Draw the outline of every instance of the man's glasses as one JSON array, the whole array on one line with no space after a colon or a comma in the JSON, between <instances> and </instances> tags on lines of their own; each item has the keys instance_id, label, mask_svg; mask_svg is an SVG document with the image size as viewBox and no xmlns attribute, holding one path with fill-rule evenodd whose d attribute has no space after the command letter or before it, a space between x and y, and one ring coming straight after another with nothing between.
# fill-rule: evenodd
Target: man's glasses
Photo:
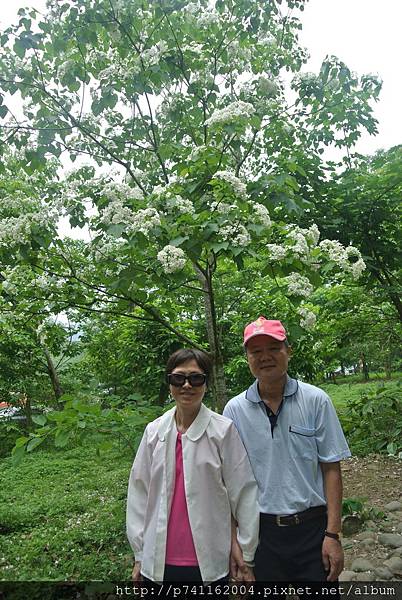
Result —
<instances>
[{"instance_id":1,"label":"man's glasses","mask_svg":"<svg viewBox=\"0 0 402 600\"><path fill-rule=\"evenodd\" d=\"M200 373L191 373L187 375L179 373L171 373L167 375L167 379L169 384L175 387L183 387L186 381L193 387L200 387L206 383L207 378L206 374Z\"/></svg>"}]
</instances>

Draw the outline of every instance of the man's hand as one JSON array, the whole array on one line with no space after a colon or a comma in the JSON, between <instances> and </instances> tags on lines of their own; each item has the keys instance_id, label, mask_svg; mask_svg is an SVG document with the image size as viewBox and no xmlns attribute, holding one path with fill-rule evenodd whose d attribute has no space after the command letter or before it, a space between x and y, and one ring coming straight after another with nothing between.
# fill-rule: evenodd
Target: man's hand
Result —
<instances>
[{"instance_id":1,"label":"man's hand","mask_svg":"<svg viewBox=\"0 0 402 600\"><path fill-rule=\"evenodd\" d=\"M141 561L135 561L132 572L132 579L135 583L136 582L142 581L141 568Z\"/></svg>"},{"instance_id":2,"label":"man's hand","mask_svg":"<svg viewBox=\"0 0 402 600\"><path fill-rule=\"evenodd\" d=\"M230 575L235 581L248 582L254 582L255 579L252 567L250 567L244 562L243 555L241 548L237 540L238 539L232 538L230 560Z\"/></svg>"},{"instance_id":3,"label":"man's hand","mask_svg":"<svg viewBox=\"0 0 402 600\"><path fill-rule=\"evenodd\" d=\"M344 556L343 549L340 542L325 535L322 546L322 558L324 567L329 573L327 577L327 581L336 581L343 569L344 565Z\"/></svg>"}]
</instances>

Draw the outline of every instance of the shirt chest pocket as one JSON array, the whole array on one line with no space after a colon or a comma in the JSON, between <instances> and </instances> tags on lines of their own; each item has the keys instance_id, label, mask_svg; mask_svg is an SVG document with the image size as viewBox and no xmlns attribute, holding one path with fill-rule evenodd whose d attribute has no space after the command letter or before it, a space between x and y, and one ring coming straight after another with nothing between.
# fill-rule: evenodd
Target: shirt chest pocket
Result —
<instances>
[{"instance_id":1,"label":"shirt chest pocket","mask_svg":"<svg viewBox=\"0 0 402 600\"><path fill-rule=\"evenodd\" d=\"M289 427L289 445L290 455L295 458L306 460L313 460L317 457L317 452L315 434L315 429L292 424Z\"/></svg>"}]
</instances>

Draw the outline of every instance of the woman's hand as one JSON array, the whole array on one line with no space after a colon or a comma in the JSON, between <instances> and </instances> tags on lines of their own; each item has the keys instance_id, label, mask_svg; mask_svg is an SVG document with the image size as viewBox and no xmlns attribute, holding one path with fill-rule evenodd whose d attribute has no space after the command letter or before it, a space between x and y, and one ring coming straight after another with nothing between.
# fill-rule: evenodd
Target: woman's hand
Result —
<instances>
[{"instance_id":1,"label":"woman's hand","mask_svg":"<svg viewBox=\"0 0 402 600\"><path fill-rule=\"evenodd\" d=\"M135 561L132 572L132 579L135 583L136 582L142 581L141 568L141 561Z\"/></svg>"}]
</instances>

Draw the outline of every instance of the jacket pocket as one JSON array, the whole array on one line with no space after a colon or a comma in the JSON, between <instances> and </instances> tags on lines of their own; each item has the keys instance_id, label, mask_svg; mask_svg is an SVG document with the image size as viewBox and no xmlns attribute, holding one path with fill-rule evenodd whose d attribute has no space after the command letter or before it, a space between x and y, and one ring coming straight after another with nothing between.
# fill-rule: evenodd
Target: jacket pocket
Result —
<instances>
[{"instance_id":1,"label":"jacket pocket","mask_svg":"<svg viewBox=\"0 0 402 600\"><path fill-rule=\"evenodd\" d=\"M300 426L291 424L289 427L289 446L291 457L307 460L314 460L317 454L315 434L315 429Z\"/></svg>"}]
</instances>

